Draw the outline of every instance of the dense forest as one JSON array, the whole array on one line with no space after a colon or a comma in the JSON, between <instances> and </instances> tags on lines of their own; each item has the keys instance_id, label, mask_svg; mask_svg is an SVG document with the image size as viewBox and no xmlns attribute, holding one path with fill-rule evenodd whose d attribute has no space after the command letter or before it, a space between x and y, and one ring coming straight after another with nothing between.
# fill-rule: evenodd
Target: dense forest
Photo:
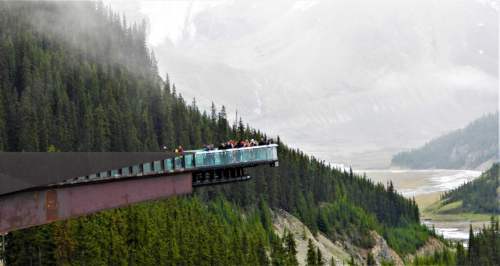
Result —
<instances>
[{"instance_id":1,"label":"dense forest","mask_svg":"<svg viewBox=\"0 0 500 266\"><path fill-rule=\"evenodd\" d=\"M450 250L446 249L435 252L432 256L426 256L416 257L413 261L412 265L417 266L421 265L422 266L432 265L439 266L448 266L452 265L461 266L493 266L500 265L500 234L498 218L492 217L490 225L482 229L475 234L470 226L468 247L464 248L463 243L457 242L455 252L450 252Z\"/></svg>"},{"instance_id":2,"label":"dense forest","mask_svg":"<svg viewBox=\"0 0 500 266\"><path fill-rule=\"evenodd\" d=\"M7 265L166 265L265 265L271 263L282 265L292 265L297 264L295 256L295 242L286 235L282 240L274 233L270 223L271 215L268 208L261 208L262 212L246 212L245 216L233 205L222 199L215 200L208 204L202 203L198 198L184 199L172 199L146 203L123 209L106 211L99 214L23 231L14 232L9 235L6 258Z\"/></svg>"},{"instance_id":3,"label":"dense forest","mask_svg":"<svg viewBox=\"0 0 500 266\"><path fill-rule=\"evenodd\" d=\"M396 154L392 159L392 165L412 168L417 169L474 169L489 161L498 161L499 139L499 133L498 129L499 125L499 118L498 113L486 115L472 122L464 128L455 131L430 141L422 147L408 151Z\"/></svg>"},{"instance_id":4,"label":"dense forest","mask_svg":"<svg viewBox=\"0 0 500 266\"><path fill-rule=\"evenodd\" d=\"M240 121L230 125L224 107L201 111L194 100L188 105L168 76L164 81L159 77L155 58L145 44L146 25L131 23L97 2L0 2L0 151L159 151L162 146L172 148L180 144L187 148L197 148L206 143L218 143L231 139L261 139L268 136ZM186 265L199 265L198 257L216 264L260 264L293 265L291 243L269 232L270 219L266 207L283 209L297 216L314 232L320 231L332 239L352 241L356 245L367 248L374 244L369 232L374 229L386 238L390 246L402 255L413 252L426 241L429 231L419 223L419 211L415 202L399 195L392 185L375 184L365 177L334 169L317 159L287 146L278 139L280 168L256 168L250 172L255 178L248 182L196 189L194 197L145 203L71 220L19 231L7 235L6 257L9 265L48 264L52 263L98 265L134 264L138 263L155 265L165 261ZM266 260L263 254L270 254L270 260Z\"/></svg>"},{"instance_id":5,"label":"dense forest","mask_svg":"<svg viewBox=\"0 0 500 266\"><path fill-rule=\"evenodd\" d=\"M485 172L478 178L468 183L462 185L452 190L445 192L441 197L441 203L444 205L456 202L462 203L451 211L462 212L470 212L477 213L498 214L500 211L500 204L498 196L500 178L499 173L499 168L500 164L496 163L489 170Z\"/></svg>"}]
</instances>

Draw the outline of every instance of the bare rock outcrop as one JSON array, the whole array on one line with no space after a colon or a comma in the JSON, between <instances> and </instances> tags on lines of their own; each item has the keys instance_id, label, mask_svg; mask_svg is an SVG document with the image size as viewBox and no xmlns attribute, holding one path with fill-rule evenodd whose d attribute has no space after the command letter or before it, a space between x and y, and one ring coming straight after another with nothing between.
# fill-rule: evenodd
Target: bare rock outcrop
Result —
<instances>
[{"instance_id":1,"label":"bare rock outcrop","mask_svg":"<svg viewBox=\"0 0 500 266\"><path fill-rule=\"evenodd\" d=\"M305 265L307 253L308 242L310 238L315 247L319 248L325 261L326 266L333 256L336 265L347 265L347 263L350 259L350 253L343 244L337 242L333 242L319 232L315 237L308 228L297 218L283 210L279 210L273 212L273 225L276 233L282 237L285 229L289 231L293 234L297 247L297 259L300 265ZM361 262L356 259L357 263Z\"/></svg>"},{"instance_id":2,"label":"bare rock outcrop","mask_svg":"<svg viewBox=\"0 0 500 266\"><path fill-rule=\"evenodd\" d=\"M300 265L305 265L307 254L308 242L310 238L314 246L320 250L327 266L333 256L336 265L347 265L352 256L358 265L365 265L367 256L371 251L377 264L382 266L382 262L391 262L396 266L403 266L404 262L396 252L390 248L384 238L374 231L370 232L376 244L370 249L363 249L355 246L348 241L332 241L319 232L315 237L308 228L297 218L283 210L278 210L273 212L273 224L275 232L282 237L285 231L289 231L293 234L297 247L297 259Z\"/></svg>"},{"instance_id":3,"label":"bare rock outcrop","mask_svg":"<svg viewBox=\"0 0 500 266\"><path fill-rule=\"evenodd\" d=\"M433 255L436 251L441 251L446 247L444 243L434 237L429 237L429 238L423 246L419 248L415 254L409 255L406 258L407 261L413 261L416 255L417 256L429 256Z\"/></svg>"},{"instance_id":4,"label":"bare rock outcrop","mask_svg":"<svg viewBox=\"0 0 500 266\"><path fill-rule=\"evenodd\" d=\"M375 241L375 244L370 251L373 255L376 261L377 265L382 265L380 264L384 261L391 262L396 266L403 266L404 262L394 250L390 248L384 238L382 237L377 233L373 231L372 230L371 234Z\"/></svg>"}]
</instances>

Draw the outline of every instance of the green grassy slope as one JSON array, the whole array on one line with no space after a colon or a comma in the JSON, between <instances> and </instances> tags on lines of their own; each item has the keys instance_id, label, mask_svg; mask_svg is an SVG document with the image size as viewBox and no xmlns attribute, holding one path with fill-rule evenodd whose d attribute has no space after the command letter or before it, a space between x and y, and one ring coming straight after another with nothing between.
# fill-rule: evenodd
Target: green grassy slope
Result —
<instances>
[{"instance_id":1,"label":"green grassy slope","mask_svg":"<svg viewBox=\"0 0 500 266\"><path fill-rule=\"evenodd\" d=\"M423 211L425 217L441 221L488 221L491 215L498 215L500 212L500 199L498 195L500 195L498 164L494 164L490 169L485 172L478 178L457 188L442 194L440 200L426 207Z\"/></svg>"}]
</instances>

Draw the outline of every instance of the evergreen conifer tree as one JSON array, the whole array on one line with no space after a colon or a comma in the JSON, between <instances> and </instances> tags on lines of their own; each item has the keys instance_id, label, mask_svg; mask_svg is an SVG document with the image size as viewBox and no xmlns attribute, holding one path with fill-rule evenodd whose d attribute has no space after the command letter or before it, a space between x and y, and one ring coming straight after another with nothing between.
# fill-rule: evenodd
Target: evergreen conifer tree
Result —
<instances>
[{"instance_id":1,"label":"evergreen conifer tree","mask_svg":"<svg viewBox=\"0 0 500 266\"><path fill-rule=\"evenodd\" d=\"M456 248L456 265L459 266L465 266L466 264L466 257L464 248L462 243L458 242L457 241Z\"/></svg>"},{"instance_id":2,"label":"evergreen conifer tree","mask_svg":"<svg viewBox=\"0 0 500 266\"><path fill-rule=\"evenodd\" d=\"M355 266L358 264L355 263L353 255L351 255L350 260L348 264L350 266Z\"/></svg>"},{"instance_id":3,"label":"evergreen conifer tree","mask_svg":"<svg viewBox=\"0 0 500 266\"><path fill-rule=\"evenodd\" d=\"M316 253L316 264L317 266L321 266L324 265L323 257L321 252L318 246Z\"/></svg>"},{"instance_id":4,"label":"evergreen conifer tree","mask_svg":"<svg viewBox=\"0 0 500 266\"><path fill-rule=\"evenodd\" d=\"M34 104L32 100L32 91L30 86L24 89L21 97L21 101L19 111L19 130L20 128L19 137L19 149L25 151L38 151L38 141L37 132L38 132L36 120L36 115L34 109Z\"/></svg>"},{"instance_id":5,"label":"evergreen conifer tree","mask_svg":"<svg viewBox=\"0 0 500 266\"><path fill-rule=\"evenodd\" d=\"M311 266L315 266L317 263L317 259L316 250L311 239L309 239L308 242L308 247L306 261L306 265Z\"/></svg>"},{"instance_id":6,"label":"evergreen conifer tree","mask_svg":"<svg viewBox=\"0 0 500 266\"><path fill-rule=\"evenodd\" d=\"M287 230L284 235L285 241L286 250L288 258L287 264L290 265L298 265L298 262L296 257L297 253L296 247L296 243L292 232Z\"/></svg>"},{"instance_id":7,"label":"evergreen conifer tree","mask_svg":"<svg viewBox=\"0 0 500 266\"><path fill-rule=\"evenodd\" d=\"M367 258L367 266L375 266L376 264L375 258L374 257L372 253L370 252L369 251Z\"/></svg>"},{"instance_id":8,"label":"evergreen conifer tree","mask_svg":"<svg viewBox=\"0 0 500 266\"><path fill-rule=\"evenodd\" d=\"M334 257L332 256L329 263L330 266L336 266L336 262Z\"/></svg>"},{"instance_id":9,"label":"evergreen conifer tree","mask_svg":"<svg viewBox=\"0 0 500 266\"><path fill-rule=\"evenodd\" d=\"M467 255L467 259L468 265L474 265L476 257L477 257L476 250L477 247L476 246L474 233L472 227L472 225L470 225L469 230L468 249Z\"/></svg>"}]
</instances>

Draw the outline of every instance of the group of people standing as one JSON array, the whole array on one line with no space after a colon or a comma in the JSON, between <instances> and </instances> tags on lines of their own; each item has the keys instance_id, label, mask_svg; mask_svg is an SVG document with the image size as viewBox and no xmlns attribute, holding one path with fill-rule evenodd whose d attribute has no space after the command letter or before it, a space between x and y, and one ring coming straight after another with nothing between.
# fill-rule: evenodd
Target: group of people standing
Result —
<instances>
[{"instance_id":1,"label":"group of people standing","mask_svg":"<svg viewBox=\"0 0 500 266\"><path fill-rule=\"evenodd\" d=\"M274 143L272 139L265 139L257 141L258 140L252 139L249 140L247 139L243 140L238 140L240 141L231 140L221 143L217 148L212 144L208 144L203 146L203 151L222 150L237 148L251 147L258 146L273 144ZM184 153L184 150L182 146L178 146L174 151L175 153L180 154ZM168 148L164 147L162 148L165 150Z\"/></svg>"},{"instance_id":2,"label":"group of people standing","mask_svg":"<svg viewBox=\"0 0 500 266\"><path fill-rule=\"evenodd\" d=\"M221 143L217 148L217 150L222 150L237 148L251 147L264 145L268 145L273 143L272 139L266 139L258 141L254 139L250 140L247 139L243 140L238 140L240 141L231 140ZM203 151L204 150L205 151L216 150L216 149L213 144L208 144L210 145L204 145Z\"/></svg>"}]
</instances>

